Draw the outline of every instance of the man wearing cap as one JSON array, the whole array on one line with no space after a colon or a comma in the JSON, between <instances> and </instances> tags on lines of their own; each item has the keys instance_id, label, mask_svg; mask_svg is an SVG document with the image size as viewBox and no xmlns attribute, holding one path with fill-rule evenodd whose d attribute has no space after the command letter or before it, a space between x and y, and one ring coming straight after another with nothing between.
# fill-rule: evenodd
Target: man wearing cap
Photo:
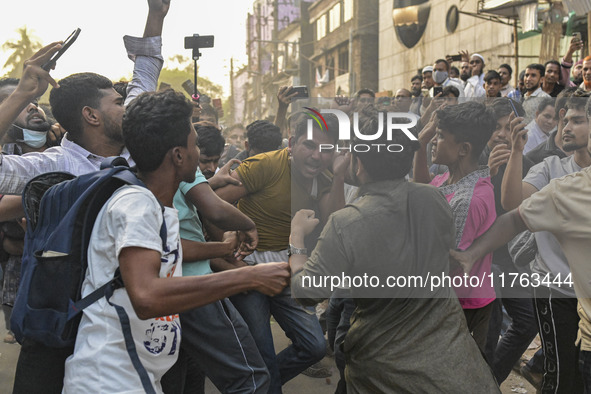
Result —
<instances>
[{"instance_id":1,"label":"man wearing cap","mask_svg":"<svg viewBox=\"0 0 591 394\"><path fill-rule=\"evenodd\" d=\"M464 95L471 98L476 97L482 97L486 96L486 92L483 87L484 83L484 72L483 72L485 64L484 57L477 53L471 55L469 63L471 67L472 71L472 76L466 81L466 85L464 91Z\"/></svg>"},{"instance_id":2,"label":"man wearing cap","mask_svg":"<svg viewBox=\"0 0 591 394\"><path fill-rule=\"evenodd\" d=\"M422 80L422 88L425 89L429 90L434 86L433 75L433 67L431 66L427 66L422 69L423 82Z\"/></svg>"}]
</instances>

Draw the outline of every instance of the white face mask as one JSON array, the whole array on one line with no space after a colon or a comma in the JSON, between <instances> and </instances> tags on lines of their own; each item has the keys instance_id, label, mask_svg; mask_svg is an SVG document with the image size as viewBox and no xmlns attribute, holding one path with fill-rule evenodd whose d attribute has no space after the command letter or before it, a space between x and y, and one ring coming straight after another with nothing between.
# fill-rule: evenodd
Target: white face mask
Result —
<instances>
[{"instance_id":1,"label":"white face mask","mask_svg":"<svg viewBox=\"0 0 591 394\"><path fill-rule=\"evenodd\" d=\"M31 147L37 149L42 147L46 144L47 132L43 131L35 131L18 126L13 124L13 126L18 128L22 130L23 135L23 139L17 139L17 142L22 142Z\"/></svg>"}]
</instances>

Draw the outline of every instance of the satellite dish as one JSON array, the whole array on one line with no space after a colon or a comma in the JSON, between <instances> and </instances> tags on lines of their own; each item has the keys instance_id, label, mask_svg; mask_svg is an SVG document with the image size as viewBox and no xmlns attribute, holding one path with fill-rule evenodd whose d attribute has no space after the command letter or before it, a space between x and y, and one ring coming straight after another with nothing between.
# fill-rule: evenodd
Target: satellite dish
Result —
<instances>
[{"instance_id":1,"label":"satellite dish","mask_svg":"<svg viewBox=\"0 0 591 394\"><path fill-rule=\"evenodd\" d=\"M457 28L459 21L459 11L456 5L450 7L447 13L446 18L446 28L447 32L452 33L454 33Z\"/></svg>"}]
</instances>

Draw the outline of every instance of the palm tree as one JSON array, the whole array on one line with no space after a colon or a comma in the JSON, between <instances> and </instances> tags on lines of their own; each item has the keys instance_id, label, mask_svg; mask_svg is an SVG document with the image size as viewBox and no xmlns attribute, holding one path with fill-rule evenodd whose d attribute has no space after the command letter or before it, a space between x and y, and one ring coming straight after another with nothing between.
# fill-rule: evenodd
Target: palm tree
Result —
<instances>
[{"instance_id":1,"label":"palm tree","mask_svg":"<svg viewBox=\"0 0 591 394\"><path fill-rule=\"evenodd\" d=\"M10 69L6 75L8 77L19 78L22 74L24 63L27 60L43 46L39 41L39 40L31 35L26 26L16 29L20 36L19 40L7 41L2 45L2 49L9 52L12 51L12 53L8 58L3 67L3 69Z\"/></svg>"}]
</instances>

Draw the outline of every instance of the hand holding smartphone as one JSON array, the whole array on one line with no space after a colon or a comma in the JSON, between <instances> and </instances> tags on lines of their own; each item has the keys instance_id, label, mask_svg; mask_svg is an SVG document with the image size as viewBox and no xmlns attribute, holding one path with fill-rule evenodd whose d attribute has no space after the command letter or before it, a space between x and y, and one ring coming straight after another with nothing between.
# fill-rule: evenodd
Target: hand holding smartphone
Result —
<instances>
[{"instance_id":1,"label":"hand holding smartphone","mask_svg":"<svg viewBox=\"0 0 591 394\"><path fill-rule=\"evenodd\" d=\"M82 29L78 28L70 34L64 42L61 49L49 59L46 63L41 66L44 70L48 71L54 68L58 59L63 55L66 51L76 40Z\"/></svg>"}]
</instances>

